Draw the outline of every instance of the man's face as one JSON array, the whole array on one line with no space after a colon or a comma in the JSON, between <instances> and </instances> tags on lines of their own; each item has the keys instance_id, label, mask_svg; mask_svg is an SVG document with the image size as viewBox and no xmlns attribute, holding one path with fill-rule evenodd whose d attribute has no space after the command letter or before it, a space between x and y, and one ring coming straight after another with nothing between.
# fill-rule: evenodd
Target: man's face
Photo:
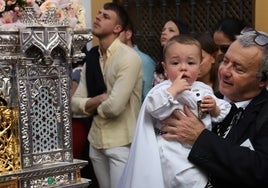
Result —
<instances>
[{"instance_id":1,"label":"man's face","mask_svg":"<svg viewBox=\"0 0 268 188\"><path fill-rule=\"evenodd\" d=\"M117 23L117 15L114 11L110 10L101 9L98 13L92 27L92 32L95 36L100 37L108 35L114 32L118 32L117 31L116 29L120 26Z\"/></svg>"},{"instance_id":2,"label":"man's face","mask_svg":"<svg viewBox=\"0 0 268 188\"><path fill-rule=\"evenodd\" d=\"M259 94L262 88L260 86L260 80L256 77L263 54L262 49L258 46L242 47L238 40L232 43L224 57L224 58L220 65L218 73L219 79L219 88L220 92L234 102L242 101L250 99L254 97Z\"/></svg>"}]
</instances>

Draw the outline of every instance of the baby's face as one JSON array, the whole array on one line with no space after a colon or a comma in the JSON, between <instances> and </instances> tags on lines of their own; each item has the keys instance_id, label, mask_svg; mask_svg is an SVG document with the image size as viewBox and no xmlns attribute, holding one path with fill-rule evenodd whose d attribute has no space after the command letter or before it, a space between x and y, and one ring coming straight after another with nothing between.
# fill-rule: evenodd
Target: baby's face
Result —
<instances>
[{"instance_id":1,"label":"baby's face","mask_svg":"<svg viewBox=\"0 0 268 188\"><path fill-rule=\"evenodd\" d=\"M176 42L176 43L171 44L166 51L165 58L165 62L163 62L163 65L167 74L168 78L173 82L177 77L180 72L184 72L183 73L182 79L186 79L189 84L192 84L197 78L200 71L201 53L199 48L195 45L191 45L181 44Z\"/></svg>"}]
</instances>

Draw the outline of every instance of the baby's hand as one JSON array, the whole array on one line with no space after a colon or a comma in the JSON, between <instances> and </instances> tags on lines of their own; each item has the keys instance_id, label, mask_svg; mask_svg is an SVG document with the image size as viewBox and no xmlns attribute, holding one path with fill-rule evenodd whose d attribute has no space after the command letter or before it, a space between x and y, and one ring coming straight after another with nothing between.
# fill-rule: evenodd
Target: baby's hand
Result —
<instances>
[{"instance_id":1,"label":"baby's hand","mask_svg":"<svg viewBox=\"0 0 268 188\"><path fill-rule=\"evenodd\" d=\"M187 82L187 80L182 78L183 74L183 72L180 72L177 77L173 82L171 86L166 90L171 93L174 98L179 94L184 91L186 90L190 90L191 89L191 85Z\"/></svg>"},{"instance_id":2,"label":"baby's hand","mask_svg":"<svg viewBox=\"0 0 268 188\"><path fill-rule=\"evenodd\" d=\"M207 96L203 97L201 104L202 113L203 112L208 112L213 116L218 116L219 114L219 110L216 104L216 103L215 99L211 96Z\"/></svg>"},{"instance_id":3,"label":"baby's hand","mask_svg":"<svg viewBox=\"0 0 268 188\"><path fill-rule=\"evenodd\" d=\"M202 113L203 112L210 112L215 110L216 108L216 102L213 97L209 96L204 96L206 97L203 97L201 104Z\"/></svg>"}]
</instances>

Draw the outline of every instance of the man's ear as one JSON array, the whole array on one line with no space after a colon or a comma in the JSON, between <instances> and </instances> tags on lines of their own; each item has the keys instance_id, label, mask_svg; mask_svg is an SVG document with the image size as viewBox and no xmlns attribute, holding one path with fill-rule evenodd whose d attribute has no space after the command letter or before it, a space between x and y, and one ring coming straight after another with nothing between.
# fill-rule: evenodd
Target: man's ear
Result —
<instances>
[{"instance_id":1,"label":"man's ear","mask_svg":"<svg viewBox=\"0 0 268 188\"><path fill-rule=\"evenodd\" d=\"M114 33L118 33L119 34L123 29L122 25L117 24L114 28Z\"/></svg>"},{"instance_id":2,"label":"man's ear","mask_svg":"<svg viewBox=\"0 0 268 188\"><path fill-rule=\"evenodd\" d=\"M260 81L259 84L259 88L267 87L268 85L268 81Z\"/></svg>"},{"instance_id":3,"label":"man's ear","mask_svg":"<svg viewBox=\"0 0 268 188\"><path fill-rule=\"evenodd\" d=\"M263 71L264 72L258 72L257 75L258 79L259 77L260 82L259 83L259 87L261 87L261 88L265 86L267 86L268 82L268 73Z\"/></svg>"},{"instance_id":4,"label":"man's ear","mask_svg":"<svg viewBox=\"0 0 268 188\"><path fill-rule=\"evenodd\" d=\"M131 39L133 34L132 31L128 30L126 32L126 36L127 40L130 40Z\"/></svg>"}]
</instances>

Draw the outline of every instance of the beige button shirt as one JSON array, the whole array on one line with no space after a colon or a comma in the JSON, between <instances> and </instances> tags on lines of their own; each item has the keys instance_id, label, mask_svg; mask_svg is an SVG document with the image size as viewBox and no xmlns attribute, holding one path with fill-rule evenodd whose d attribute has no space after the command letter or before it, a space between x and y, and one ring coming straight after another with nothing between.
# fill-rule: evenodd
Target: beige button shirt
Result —
<instances>
[{"instance_id":1,"label":"beige button shirt","mask_svg":"<svg viewBox=\"0 0 268 188\"><path fill-rule=\"evenodd\" d=\"M111 96L100 105L97 110L98 114L94 116L90 131L88 135L88 139L91 145L98 149L105 149L130 144L133 136L141 103L142 79L142 66L140 58L134 50L116 39L110 46L107 51L107 58L104 68L101 56L100 61L103 73L104 79L107 89L107 93ZM78 87L72 99L71 103L73 112L78 113L86 114L85 107L86 101L90 98L87 98L88 94L87 92L85 70L86 63L81 73L81 79Z\"/></svg>"}]
</instances>

